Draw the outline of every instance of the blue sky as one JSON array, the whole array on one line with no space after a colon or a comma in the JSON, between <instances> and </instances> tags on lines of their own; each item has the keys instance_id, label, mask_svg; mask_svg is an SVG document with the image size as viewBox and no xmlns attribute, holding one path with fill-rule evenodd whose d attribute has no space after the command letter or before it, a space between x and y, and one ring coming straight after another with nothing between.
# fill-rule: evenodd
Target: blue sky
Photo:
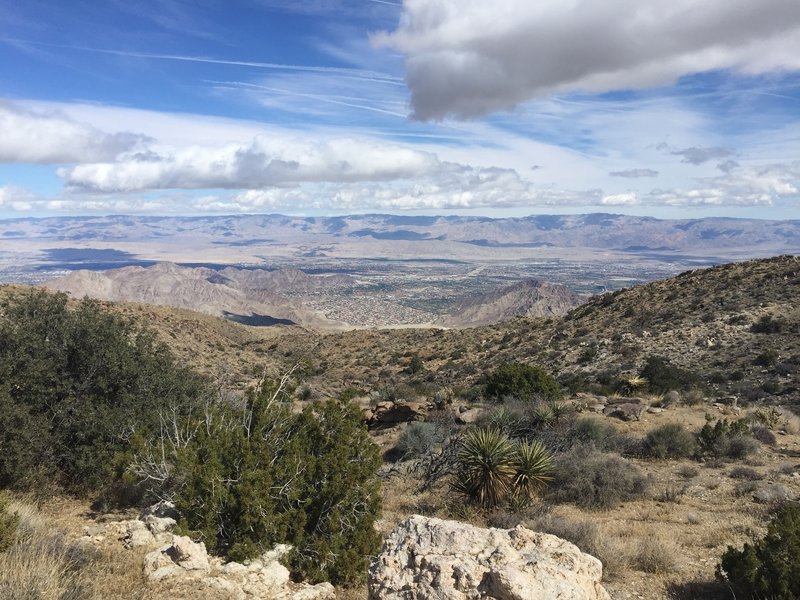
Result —
<instances>
[{"instance_id":1,"label":"blue sky","mask_svg":"<svg viewBox=\"0 0 800 600\"><path fill-rule=\"evenodd\" d=\"M800 4L795 0L616 0L493 0L280 0L0 1L0 217L112 213L197 214L278 212L315 215L366 212L458 213L494 216L597 211L689 218L710 215L800 219Z\"/></svg>"}]
</instances>

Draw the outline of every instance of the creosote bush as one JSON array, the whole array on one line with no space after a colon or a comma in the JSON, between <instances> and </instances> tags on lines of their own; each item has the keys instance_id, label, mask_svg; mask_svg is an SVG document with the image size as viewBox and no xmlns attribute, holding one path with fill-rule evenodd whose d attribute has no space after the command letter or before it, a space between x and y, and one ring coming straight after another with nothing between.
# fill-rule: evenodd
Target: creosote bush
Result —
<instances>
[{"instance_id":1,"label":"creosote bush","mask_svg":"<svg viewBox=\"0 0 800 600\"><path fill-rule=\"evenodd\" d=\"M558 476L550 487L548 497L557 502L570 502L587 509L609 509L622 502L638 499L644 496L648 488L648 480L636 465L616 455L601 453L587 447L578 447L570 451L556 456L554 460L554 468Z\"/></svg>"},{"instance_id":2,"label":"creosote bush","mask_svg":"<svg viewBox=\"0 0 800 600\"><path fill-rule=\"evenodd\" d=\"M697 445L694 435L685 429L680 423L668 423L656 427L650 430L645 437L642 446L644 455L661 459L670 458L685 458L694 454Z\"/></svg>"},{"instance_id":3,"label":"creosote bush","mask_svg":"<svg viewBox=\"0 0 800 600\"><path fill-rule=\"evenodd\" d=\"M800 522L800 506L795 504L785 506L779 510L770 524L765 537L750 544L745 544L741 551L731 547L723 554L717 573L737 590L742 598L771 598L777 600L792 600L800 598Z\"/></svg>"}]
</instances>

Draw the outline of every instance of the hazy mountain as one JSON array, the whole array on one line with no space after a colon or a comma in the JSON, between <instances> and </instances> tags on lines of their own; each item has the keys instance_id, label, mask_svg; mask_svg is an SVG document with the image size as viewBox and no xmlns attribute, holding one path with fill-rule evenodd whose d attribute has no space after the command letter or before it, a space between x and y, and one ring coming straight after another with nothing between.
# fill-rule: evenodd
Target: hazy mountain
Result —
<instances>
[{"instance_id":1,"label":"hazy mountain","mask_svg":"<svg viewBox=\"0 0 800 600\"><path fill-rule=\"evenodd\" d=\"M321 257L474 259L539 255L562 248L614 252L620 255L667 256L691 254L739 259L800 252L800 221L769 221L753 219L711 218L688 220L661 220L653 218L607 214L545 215L502 219L456 216L429 217L384 215L359 215L340 217L294 217L273 215L210 216L206 217L160 217L128 216L27 218L0 221L0 238L8 255L49 263L64 261L108 262L119 265L140 260L219 263L256 262L271 257L315 258Z\"/></svg>"},{"instance_id":2,"label":"hazy mountain","mask_svg":"<svg viewBox=\"0 0 800 600\"><path fill-rule=\"evenodd\" d=\"M435 320L436 324L451 327L468 327L498 323L517 317L543 317L562 316L586 299L585 297L574 293L565 286L536 280L526 280L477 297L463 300L457 304L452 313Z\"/></svg>"}]
</instances>

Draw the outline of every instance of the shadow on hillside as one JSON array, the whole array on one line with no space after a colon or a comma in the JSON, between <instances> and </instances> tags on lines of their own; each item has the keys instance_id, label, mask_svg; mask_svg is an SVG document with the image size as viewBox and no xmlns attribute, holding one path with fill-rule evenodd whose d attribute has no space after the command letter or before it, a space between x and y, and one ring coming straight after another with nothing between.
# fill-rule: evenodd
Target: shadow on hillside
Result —
<instances>
[{"instance_id":1,"label":"shadow on hillside","mask_svg":"<svg viewBox=\"0 0 800 600\"><path fill-rule=\"evenodd\" d=\"M671 600L736 600L736 597L728 587L719 581L697 580L679 583L671 583L666 585L667 597Z\"/></svg>"},{"instance_id":2,"label":"shadow on hillside","mask_svg":"<svg viewBox=\"0 0 800 600\"><path fill-rule=\"evenodd\" d=\"M276 318L266 315L260 315L256 314L250 315L241 315L224 311L222 312L225 319L244 325L258 327L262 327L283 326L294 325L296 324L293 320Z\"/></svg>"}]
</instances>

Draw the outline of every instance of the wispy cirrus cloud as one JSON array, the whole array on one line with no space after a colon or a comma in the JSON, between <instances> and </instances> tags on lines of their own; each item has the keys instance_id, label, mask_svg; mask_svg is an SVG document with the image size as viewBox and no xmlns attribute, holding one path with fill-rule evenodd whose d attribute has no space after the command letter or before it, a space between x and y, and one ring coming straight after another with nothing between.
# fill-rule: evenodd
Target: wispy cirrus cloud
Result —
<instances>
[{"instance_id":1,"label":"wispy cirrus cloud","mask_svg":"<svg viewBox=\"0 0 800 600\"><path fill-rule=\"evenodd\" d=\"M511 107L531 99L562 92L603 92L611 90L649 88L672 83L684 75L707 71L730 69L749 74L800 69L800 4L793 0L708 0L700 6L693 0L678 0L667 3L620 0L563 2L559 0L503 0L489 4L482 0L405 0L402 19L395 30L374 35L376 45L390 47L406 54L406 76L412 95L413 114L416 119L471 118Z\"/></svg>"},{"instance_id":2,"label":"wispy cirrus cloud","mask_svg":"<svg viewBox=\"0 0 800 600\"><path fill-rule=\"evenodd\" d=\"M644 168L631 169L608 172L611 177L634 178L632 179L640 178L650 178L658 176L659 172L656 170Z\"/></svg>"}]
</instances>

